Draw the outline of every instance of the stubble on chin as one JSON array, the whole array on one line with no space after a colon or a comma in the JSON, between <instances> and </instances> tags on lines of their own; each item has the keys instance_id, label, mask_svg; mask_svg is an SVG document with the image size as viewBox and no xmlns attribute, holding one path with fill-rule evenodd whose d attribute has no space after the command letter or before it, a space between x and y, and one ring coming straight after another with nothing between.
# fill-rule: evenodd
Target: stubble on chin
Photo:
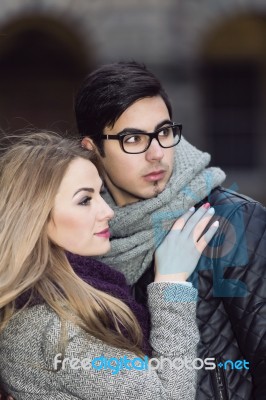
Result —
<instances>
[{"instance_id":1,"label":"stubble on chin","mask_svg":"<svg viewBox=\"0 0 266 400\"><path fill-rule=\"evenodd\" d=\"M161 191L159 187L158 181L155 181L153 187L154 197L156 197Z\"/></svg>"}]
</instances>

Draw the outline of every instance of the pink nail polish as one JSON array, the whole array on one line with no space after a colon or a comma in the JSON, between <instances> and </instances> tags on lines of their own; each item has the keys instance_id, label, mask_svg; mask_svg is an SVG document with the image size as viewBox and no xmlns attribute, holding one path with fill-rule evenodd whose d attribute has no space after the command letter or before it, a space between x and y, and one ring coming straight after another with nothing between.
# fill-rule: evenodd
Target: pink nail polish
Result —
<instances>
[{"instance_id":1,"label":"pink nail polish","mask_svg":"<svg viewBox=\"0 0 266 400\"><path fill-rule=\"evenodd\" d=\"M203 207L206 209L210 208L210 203L208 202L204 204L203 203Z\"/></svg>"}]
</instances>

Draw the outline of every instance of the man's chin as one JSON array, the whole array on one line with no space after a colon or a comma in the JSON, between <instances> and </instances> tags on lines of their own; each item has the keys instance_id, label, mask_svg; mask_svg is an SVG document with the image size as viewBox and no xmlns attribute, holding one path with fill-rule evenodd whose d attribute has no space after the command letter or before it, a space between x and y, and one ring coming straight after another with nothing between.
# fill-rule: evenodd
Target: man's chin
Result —
<instances>
[{"instance_id":1,"label":"man's chin","mask_svg":"<svg viewBox=\"0 0 266 400\"><path fill-rule=\"evenodd\" d=\"M153 186L149 185L149 187L142 187L141 190L136 191L132 192L133 191L123 189L119 188L120 190L119 191L115 190L116 191L112 190L109 186L109 189L114 200L117 205L121 207L138 202L144 200L146 200L157 197L165 188L166 184L165 182L155 181L157 182L153 182Z\"/></svg>"},{"instance_id":2,"label":"man's chin","mask_svg":"<svg viewBox=\"0 0 266 400\"><path fill-rule=\"evenodd\" d=\"M153 186L152 189L148 189L150 190L146 192L148 193L143 194L143 196L140 195L139 200L146 200L148 199L157 197L159 194L163 192L165 188L165 184L161 183L157 181Z\"/></svg>"},{"instance_id":3,"label":"man's chin","mask_svg":"<svg viewBox=\"0 0 266 400\"><path fill-rule=\"evenodd\" d=\"M166 185L165 181L155 181L151 190L151 193L150 198L155 197L157 196L165 190L166 186Z\"/></svg>"}]
</instances>

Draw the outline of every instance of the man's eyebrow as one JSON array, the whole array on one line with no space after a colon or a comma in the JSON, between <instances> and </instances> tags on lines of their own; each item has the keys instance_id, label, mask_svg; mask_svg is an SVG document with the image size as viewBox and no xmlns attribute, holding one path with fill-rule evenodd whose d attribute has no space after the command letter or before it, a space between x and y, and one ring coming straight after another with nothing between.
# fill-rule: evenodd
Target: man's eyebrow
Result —
<instances>
[{"instance_id":1,"label":"man's eyebrow","mask_svg":"<svg viewBox=\"0 0 266 400\"><path fill-rule=\"evenodd\" d=\"M155 130L155 131L163 126L167 124L170 125L168 124L173 124L173 122L171 120L167 119L165 120L164 120L156 125Z\"/></svg>"},{"instance_id":2,"label":"man's eyebrow","mask_svg":"<svg viewBox=\"0 0 266 400\"><path fill-rule=\"evenodd\" d=\"M77 190L74 194L72 198L77 194L82 191L87 191L91 193L93 193L96 191L92 188L88 188L84 187L86 188L81 188Z\"/></svg>"},{"instance_id":3,"label":"man's eyebrow","mask_svg":"<svg viewBox=\"0 0 266 400\"><path fill-rule=\"evenodd\" d=\"M116 134L124 133L128 132L133 133L146 133L148 132L137 128L132 128L133 127L129 128L125 128L121 131ZM165 119L156 125L154 131L158 130L158 129L167 124L171 124L174 123L170 120L169 119Z\"/></svg>"}]
</instances>

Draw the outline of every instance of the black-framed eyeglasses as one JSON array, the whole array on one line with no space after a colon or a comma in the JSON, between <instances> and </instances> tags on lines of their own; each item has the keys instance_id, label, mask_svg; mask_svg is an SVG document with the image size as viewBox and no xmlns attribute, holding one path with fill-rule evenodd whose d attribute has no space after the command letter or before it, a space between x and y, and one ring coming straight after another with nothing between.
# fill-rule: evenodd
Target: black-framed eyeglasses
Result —
<instances>
[{"instance_id":1,"label":"black-framed eyeglasses","mask_svg":"<svg viewBox=\"0 0 266 400\"><path fill-rule=\"evenodd\" d=\"M116 135L108 135L106 134L102 135L103 139L108 140L119 140L120 145L122 150L126 153L133 154L137 154L145 152L149 147L153 139L156 139L161 147L166 148L170 148L175 146L181 141L182 124L173 123L164 126L151 133L124 132L122 132Z\"/></svg>"}]
</instances>

